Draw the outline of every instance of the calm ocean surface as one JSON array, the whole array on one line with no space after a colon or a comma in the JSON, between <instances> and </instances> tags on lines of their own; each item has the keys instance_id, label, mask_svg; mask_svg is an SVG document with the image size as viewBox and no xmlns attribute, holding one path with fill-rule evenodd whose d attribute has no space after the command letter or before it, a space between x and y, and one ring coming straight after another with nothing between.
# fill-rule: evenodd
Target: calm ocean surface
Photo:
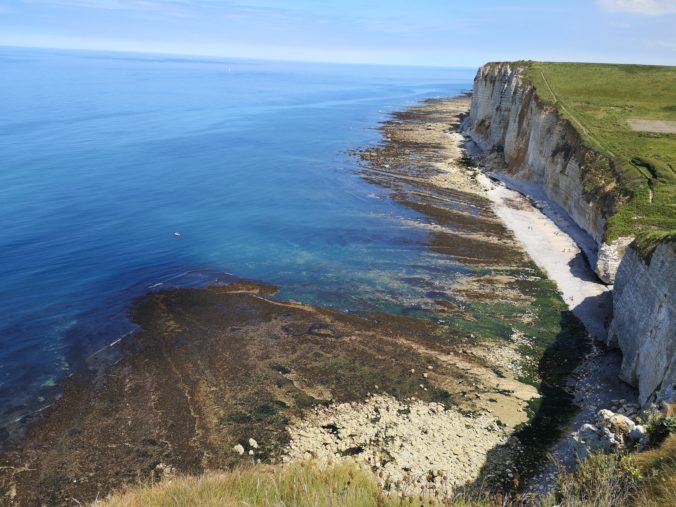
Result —
<instances>
[{"instance_id":1,"label":"calm ocean surface","mask_svg":"<svg viewBox=\"0 0 676 507\"><path fill-rule=\"evenodd\" d=\"M353 310L407 311L429 287L429 277L441 283L462 269L427 249L425 229L411 225L424 217L389 200L387 190L366 183L356 172L360 165L347 152L379 141L377 126L389 113L428 97L455 95L471 88L474 69L429 69L280 63L0 48L0 385L0 427L50 402L61 380L95 352L133 329L126 316L130 300L149 291L174 286L197 286L228 278L226 273L276 284L282 289L277 297Z\"/></svg>"}]
</instances>

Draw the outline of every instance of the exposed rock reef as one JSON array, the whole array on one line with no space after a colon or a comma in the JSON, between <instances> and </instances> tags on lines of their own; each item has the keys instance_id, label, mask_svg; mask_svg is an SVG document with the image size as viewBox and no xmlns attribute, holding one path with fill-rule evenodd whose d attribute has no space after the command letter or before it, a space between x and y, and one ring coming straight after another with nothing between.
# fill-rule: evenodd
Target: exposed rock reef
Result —
<instances>
[{"instance_id":1,"label":"exposed rock reef","mask_svg":"<svg viewBox=\"0 0 676 507\"><path fill-rule=\"evenodd\" d=\"M608 332L608 345L621 348L623 356L620 377L625 381L638 387L640 403L665 400L673 402L676 397L676 313L674 301L676 290L676 241L664 241L659 244L649 258L644 258L633 245L628 248L617 273L613 301L614 316Z\"/></svg>"},{"instance_id":2,"label":"exposed rock reef","mask_svg":"<svg viewBox=\"0 0 676 507\"><path fill-rule=\"evenodd\" d=\"M362 406L382 409L382 425L370 428L376 434L400 432L405 442L420 442L437 418L459 430L444 437L450 449L474 444L485 450L501 441L527 418L526 403L539 395L534 387L513 379L508 370L470 354L471 346L456 343L430 321L391 315L356 316L322 308L270 300L275 288L245 281L202 289L180 289L149 294L137 302L133 318L143 329L123 345L123 358L106 375L95 379L74 377L67 382L63 396L16 450L0 453L0 505L69 505L88 502L126 484L158 480L174 474L198 474L256 460L273 463L293 454L291 441L307 431L308 436L332 434L323 427L325 414L342 412L336 428L355 428L367 436ZM395 452L394 442L362 441L362 448L325 447L323 440L309 445L306 439L303 451L322 457L328 448L334 454L365 459L380 450ZM408 446L408 458L393 462L387 469L398 477L407 466L413 477L426 476L439 461L426 462L430 449ZM449 484L459 484L475 477L488 460L502 457L473 453L470 467L446 468ZM381 428L392 414L384 405L410 410L392 429ZM354 418L343 408L354 406Z\"/></svg>"},{"instance_id":3,"label":"exposed rock reef","mask_svg":"<svg viewBox=\"0 0 676 507\"><path fill-rule=\"evenodd\" d=\"M506 377L528 378L537 370L534 380L542 397L528 424L523 426L501 445L489 450L487 463L498 462L502 467L483 466L474 486L483 489L513 487L515 481L522 483L541 468L547 452L570 421L575 409L565 386L566 378L587 350L587 335L579 320L593 312L570 312L574 306L599 312L599 305L608 288L596 281L576 246L529 200L486 177L467 159L464 140L457 130L457 117L468 110L456 107L457 100L430 100L395 115L383 126L385 142L376 149L370 148L360 153L365 162L365 178L392 191L392 199L429 217L418 222L418 226L429 231L432 248L476 268L472 276L460 278L449 293L451 299L437 302L448 314L448 332L453 335L468 335L473 346L467 353L497 365ZM515 263L514 249L528 252L531 266L547 271L550 265L576 278L565 284L565 303L560 296L525 300L520 285L534 280L532 273L503 269ZM559 334L541 356L536 352L550 332L535 324L544 308L562 319L553 327ZM439 481L442 493L476 467L469 462L451 473L443 472ZM510 427L514 422L499 397L489 410ZM481 308L473 322L463 323L467 308ZM299 441L299 447L312 448L324 436L315 435L314 439ZM503 311L497 320L495 310L506 304L518 312L515 316ZM394 481L414 489L422 487L422 482L411 484L408 479L399 477ZM384 481L395 476L385 465L377 474ZM518 398L522 389L513 383L508 389ZM373 453L386 452L397 456L398 450L386 447ZM525 353L536 361L519 360L517 356ZM522 443L525 453L515 452L515 443ZM479 407L486 399L482 396L472 401ZM544 265L535 260L543 256L550 261ZM449 355L447 359L461 366L457 357ZM490 437L504 439L506 434L498 432ZM428 453L427 458L436 460L438 453ZM545 284L559 291L551 281ZM552 256L552 244L558 249ZM576 304L587 299L588 305ZM512 329L503 328L507 322Z\"/></svg>"},{"instance_id":4,"label":"exposed rock reef","mask_svg":"<svg viewBox=\"0 0 676 507\"><path fill-rule=\"evenodd\" d=\"M389 395L374 395L362 403L343 404L317 408L314 413L290 428L291 441L285 460L290 461L312 457L323 463L330 463L345 459L354 459L375 471L379 482L385 491L395 491L408 496L433 491L442 496L452 495L456 488L475 478L485 463L486 456L490 450L509 441L511 431L495 417L487 413L470 414L447 408L437 403L427 403L417 400L399 401ZM515 475L506 463L506 473Z\"/></svg>"},{"instance_id":5,"label":"exposed rock reef","mask_svg":"<svg viewBox=\"0 0 676 507\"><path fill-rule=\"evenodd\" d=\"M624 249L632 238L620 238L610 243L605 242L606 222L620 204L612 192L596 189L593 195L585 190L589 185L591 176L590 166L600 164L613 165L612 161L585 146L579 133L571 123L562 117L554 106L546 105L539 99L535 89L524 77L524 68L518 65L505 63L484 65L479 71L474 82L472 103L465 131L483 151L491 156L494 170L516 180L523 180L539 184L548 197L563 208L581 229L595 241L581 244L596 273L605 283L613 283Z\"/></svg>"}]
</instances>

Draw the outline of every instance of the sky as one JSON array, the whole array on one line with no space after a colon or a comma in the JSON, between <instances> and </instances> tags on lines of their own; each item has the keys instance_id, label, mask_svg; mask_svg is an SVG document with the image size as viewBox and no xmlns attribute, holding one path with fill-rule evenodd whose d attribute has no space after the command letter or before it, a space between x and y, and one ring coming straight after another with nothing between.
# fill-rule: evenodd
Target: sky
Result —
<instances>
[{"instance_id":1,"label":"sky","mask_svg":"<svg viewBox=\"0 0 676 507\"><path fill-rule=\"evenodd\" d=\"M487 61L526 59L554 61L594 61L676 65L676 0L299 0L0 0L0 45L142 52L283 60L438 66L477 66Z\"/></svg>"}]
</instances>

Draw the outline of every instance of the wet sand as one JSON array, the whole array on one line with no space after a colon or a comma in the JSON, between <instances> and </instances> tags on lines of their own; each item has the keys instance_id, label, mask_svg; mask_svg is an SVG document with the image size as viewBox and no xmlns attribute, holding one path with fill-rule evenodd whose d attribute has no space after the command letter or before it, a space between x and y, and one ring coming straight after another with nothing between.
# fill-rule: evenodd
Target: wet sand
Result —
<instances>
[{"instance_id":1,"label":"wet sand","mask_svg":"<svg viewBox=\"0 0 676 507\"><path fill-rule=\"evenodd\" d=\"M440 287L433 277L414 281L430 290L411 315L353 314L271 299L276 289L257 282L242 282L202 289L181 289L146 295L135 304L132 317L142 330L122 344L123 359L107 372L81 372L66 382L63 396L16 450L0 454L0 493L8 504L88 502L126 484L160 479L178 473L193 474L245 464L257 459L276 464L310 457L324 461L354 458L374 470L384 488L409 491L434 490L450 495L458 485L475 483L510 489L537 464L570 416L571 401L565 391L565 380L583 350L579 344L583 334L553 286L529 258L517 238L502 222L478 175L465 163L458 126L469 98L431 100L397 114L383 125L383 144L357 153L363 162L362 177L390 191L391 199L421 214L418 220L403 225L427 231L429 249L444 255L459 273L452 285ZM376 410L382 423L372 422L373 439L347 438L346 432ZM425 439L429 424L450 428L436 447ZM441 469L445 483L437 480Z\"/></svg>"}]
</instances>

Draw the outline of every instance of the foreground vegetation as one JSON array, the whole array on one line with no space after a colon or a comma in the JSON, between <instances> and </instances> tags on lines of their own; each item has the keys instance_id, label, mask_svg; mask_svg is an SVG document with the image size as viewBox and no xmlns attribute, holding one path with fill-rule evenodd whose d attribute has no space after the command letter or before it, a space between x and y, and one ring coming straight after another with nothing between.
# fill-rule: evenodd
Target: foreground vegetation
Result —
<instances>
[{"instance_id":1,"label":"foreground vegetation","mask_svg":"<svg viewBox=\"0 0 676 507\"><path fill-rule=\"evenodd\" d=\"M676 121L676 67L631 65L524 62L527 67L527 77L536 87L540 100L556 105L562 115L570 121L582 136L584 144L608 158L588 162L585 189L592 194L611 193L616 203L621 203L620 209L608 222L606 240L611 241L621 236L630 236L642 231L676 231L676 134L632 130L626 120L643 120Z\"/></svg>"},{"instance_id":2,"label":"foreground vegetation","mask_svg":"<svg viewBox=\"0 0 676 507\"><path fill-rule=\"evenodd\" d=\"M253 507L276 506L349 507L389 507L422 506L438 507L451 506L466 507L492 506L501 504L502 496L485 499L458 498L453 500L446 500L427 495L404 497L384 493L379 487L372 473L351 462L346 462L323 469L312 461L284 467L278 466L257 465L227 473L211 473L198 478L187 477L169 481L156 485L133 489L98 505L109 507L160 507L172 505L184 507Z\"/></svg>"},{"instance_id":3,"label":"foreground vegetation","mask_svg":"<svg viewBox=\"0 0 676 507\"><path fill-rule=\"evenodd\" d=\"M426 496L401 497L382 493L372 474L351 462L346 462L323 469L311 461L284 467L260 464L228 472L206 474L200 477L186 477L168 480L158 484L134 488L97 504L103 507L161 507L165 506L196 507L254 507L273 506L354 507L447 506L488 507L500 505L532 505L535 500L541 507L591 507L604 506L655 507L676 505L676 435L671 434L658 446L645 452L630 454L595 455L582 463L578 470L572 473L560 472L555 492L537 499L525 497L513 501L498 495L484 496L466 495L448 499Z\"/></svg>"},{"instance_id":4,"label":"foreground vegetation","mask_svg":"<svg viewBox=\"0 0 676 507\"><path fill-rule=\"evenodd\" d=\"M616 506L654 507L671 506L676 505L676 436L672 436L660 446L646 452L631 454L597 454L584 461L576 471L570 474L564 473L559 476L555 496L558 505L569 507Z\"/></svg>"}]
</instances>

